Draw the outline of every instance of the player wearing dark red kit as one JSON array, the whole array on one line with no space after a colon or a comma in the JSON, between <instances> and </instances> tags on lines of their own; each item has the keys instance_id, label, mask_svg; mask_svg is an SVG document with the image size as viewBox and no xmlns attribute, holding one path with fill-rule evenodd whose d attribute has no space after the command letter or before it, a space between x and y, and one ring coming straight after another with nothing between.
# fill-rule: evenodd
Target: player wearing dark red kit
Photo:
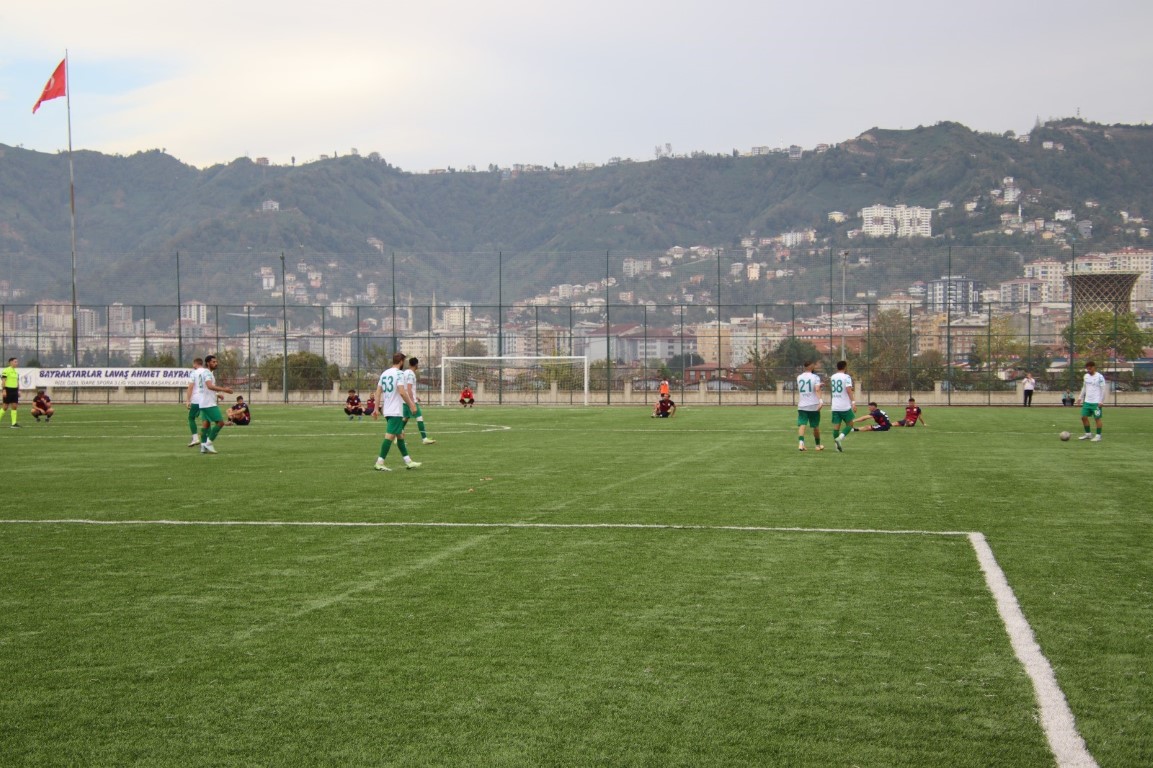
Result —
<instances>
[{"instance_id":1,"label":"player wearing dark red kit","mask_svg":"<svg viewBox=\"0 0 1153 768\"><path fill-rule=\"evenodd\" d=\"M887 431L892 428L892 423L885 411L881 410L876 402L869 402L869 413L854 420L854 423L860 422L868 420L872 420L874 424L861 428L854 427L852 431Z\"/></svg>"},{"instance_id":2,"label":"player wearing dark red kit","mask_svg":"<svg viewBox=\"0 0 1153 768\"><path fill-rule=\"evenodd\" d=\"M661 395L655 406L652 416L656 418L669 418L675 415L676 410L676 406L667 393Z\"/></svg>"},{"instance_id":3,"label":"player wearing dark red kit","mask_svg":"<svg viewBox=\"0 0 1153 768\"><path fill-rule=\"evenodd\" d=\"M912 427L916 426L918 422L927 428L927 422L924 420L921 408L917 406L914 398L909 398L906 409L905 418L896 422L896 426L905 427Z\"/></svg>"},{"instance_id":4,"label":"player wearing dark red kit","mask_svg":"<svg viewBox=\"0 0 1153 768\"><path fill-rule=\"evenodd\" d=\"M365 402L363 413L368 416L372 416L376 409L376 403L373 395L370 395L366 403Z\"/></svg>"},{"instance_id":5,"label":"player wearing dark red kit","mask_svg":"<svg viewBox=\"0 0 1153 768\"><path fill-rule=\"evenodd\" d=\"M364 410L361 404L361 401L355 389L349 389L344 410L350 421L355 417L362 418L364 414Z\"/></svg>"},{"instance_id":6,"label":"player wearing dark red kit","mask_svg":"<svg viewBox=\"0 0 1153 768\"><path fill-rule=\"evenodd\" d=\"M31 409L31 414L38 423L43 415L46 422L50 422L51 418L54 414L54 409L51 404L51 399L44 390L38 392L33 401Z\"/></svg>"},{"instance_id":7,"label":"player wearing dark red kit","mask_svg":"<svg viewBox=\"0 0 1153 768\"><path fill-rule=\"evenodd\" d=\"M243 396L237 396L235 404L229 408L227 415L229 423L236 426L248 426L251 421L251 413L248 405L244 400Z\"/></svg>"}]
</instances>

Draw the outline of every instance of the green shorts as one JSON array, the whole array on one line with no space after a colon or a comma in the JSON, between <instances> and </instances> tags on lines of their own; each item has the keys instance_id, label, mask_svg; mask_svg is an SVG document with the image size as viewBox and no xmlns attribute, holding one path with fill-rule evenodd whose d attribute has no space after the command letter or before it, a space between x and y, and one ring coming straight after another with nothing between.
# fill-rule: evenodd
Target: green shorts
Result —
<instances>
[{"instance_id":1,"label":"green shorts","mask_svg":"<svg viewBox=\"0 0 1153 768\"><path fill-rule=\"evenodd\" d=\"M415 412L412 411L407 403L402 405L403 418L407 419L422 416L422 411L419 404L416 405Z\"/></svg>"},{"instance_id":2,"label":"green shorts","mask_svg":"<svg viewBox=\"0 0 1153 768\"><path fill-rule=\"evenodd\" d=\"M846 411L834 411L832 415L832 422L835 427L839 423L844 423L849 424L855 419L855 413L851 409Z\"/></svg>"},{"instance_id":3,"label":"green shorts","mask_svg":"<svg viewBox=\"0 0 1153 768\"><path fill-rule=\"evenodd\" d=\"M797 427L805 426L809 426L813 428L818 428L820 424L820 420L821 414L820 410L812 411L798 410L797 423Z\"/></svg>"},{"instance_id":4,"label":"green shorts","mask_svg":"<svg viewBox=\"0 0 1153 768\"><path fill-rule=\"evenodd\" d=\"M1083 403L1081 410L1081 416L1084 418L1089 418L1100 419L1102 416L1102 408L1101 404L1087 403Z\"/></svg>"},{"instance_id":5,"label":"green shorts","mask_svg":"<svg viewBox=\"0 0 1153 768\"><path fill-rule=\"evenodd\" d=\"M225 421L219 406L212 406L210 407L201 407L199 411L198 416L201 420L215 423Z\"/></svg>"},{"instance_id":6,"label":"green shorts","mask_svg":"<svg viewBox=\"0 0 1153 768\"><path fill-rule=\"evenodd\" d=\"M398 436L404 433L405 420L404 417L396 416L386 416L386 432L391 435Z\"/></svg>"}]
</instances>

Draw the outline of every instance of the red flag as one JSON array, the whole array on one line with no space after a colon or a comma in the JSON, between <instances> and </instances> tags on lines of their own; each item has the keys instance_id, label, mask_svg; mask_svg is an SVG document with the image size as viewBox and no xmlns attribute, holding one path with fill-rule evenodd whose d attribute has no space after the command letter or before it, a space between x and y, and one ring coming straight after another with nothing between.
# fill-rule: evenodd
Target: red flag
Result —
<instances>
[{"instance_id":1,"label":"red flag","mask_svg":"<svg viewBox=\"0 0 1153 768\"><path fill-rule=\"evenodd\" d=\"M34 106L32 112L36 113L42 102L61 97L66 95L66 60L63 59L47 82L40 97Z\"/></svg>"}]
</instances>

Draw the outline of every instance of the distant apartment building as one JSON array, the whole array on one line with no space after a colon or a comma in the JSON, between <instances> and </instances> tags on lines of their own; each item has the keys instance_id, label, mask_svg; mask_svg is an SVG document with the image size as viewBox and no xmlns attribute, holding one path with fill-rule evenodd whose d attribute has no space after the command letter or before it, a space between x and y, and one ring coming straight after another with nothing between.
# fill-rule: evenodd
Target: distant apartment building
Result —
<instances>
[{"instance_id":1,"label":"distant apartment building","mask_svg":"<svg viewBox=\"0 0 1153 768\"><path fill-rule=\"evenodd\" d=\"M862 234L872 237L889 237L894 236L903 238L932 237L932 209L908 205L888 206L878 204L862 209L859 215L863 223L861 228Z\"/></svg>"},{"instance_id":2,"label":"distant apartment building","mask_svg":"<svg viewBox=\"0 0 1153 768\"><path fill-rule=\"evenodd\" d=\"M953 314L975 314L981 311L981 284L977 281L961 275L946 275L937 280L930 281L926 288L926 302L929 312L949 312Z\"/></svg>"},{"instance_id":3,"label":"distant apartment building","mask_svg":"<svg viewBox=\"0 0 1153 768\"><path fill-rule=\"evenodd\" d=\"M622 267L623 274L627 278L631 278L652 273L653 269L653 259L627 257L623 260Z\"/></svg>"},{"instance_id":4,"label":"distant apartment building","mask_svg":"<svg viewBox=\"0 0 1153 768\"><path fill-rule=\"evenodd\" d=\"M1019 278L1000 283L998 299L1003 309L1016 308L1026 305L1044 302L1047 292L1045 283L1039 279Z\"/></svg>"},{"instance_id":5,"label":"distant apartment building","mask_svg":"<svg viewBox=\"0 0 1153 768\"><path fill-rule=\"evenodd\" d=\"M189 301L183 303L180 308L180 319L183 321L202 325L208 323L208 308L205 303L197 301Z\"/></svg>"}]
</instances>

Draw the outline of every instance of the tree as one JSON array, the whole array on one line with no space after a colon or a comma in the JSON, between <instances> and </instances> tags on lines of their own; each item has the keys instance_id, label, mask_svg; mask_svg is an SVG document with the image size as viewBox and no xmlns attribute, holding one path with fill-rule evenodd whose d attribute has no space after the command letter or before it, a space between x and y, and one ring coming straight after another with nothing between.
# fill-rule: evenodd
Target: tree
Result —
<instances>
[{"instance_id":1,"label":"tree","mask_svg":"<svg viewBox=\"0 0 1153 768\"><path fill-rule=\"evenodd\" d=\"M331 382L339 379L339 368L334 364L330 366L323 357L310 352L298 352L288 355L287 377L289 389L326 389L331 386ZM267 358L259 367L260 377L271 384L279 384L284 378L283 356Z\"/></svg>"},{"instance_id":2,"label":"tree","mask_svg":"<svg viewBox=\"0 0 1153 768\"><path fill-rule=\"evenodd\" d=\"M774 367L775 360L772 354L753 349L749 361L753 369L753 375L752 386L758 390L770 390L776 387L776 377Z\"/></svg>"},{"instance_id":3,"label":"tree","mask_svg":"<svg viewBox=\"0 0 1153 768\"><path fill-rule=\"evenodd\" d=\"M218 367L216 373L217 380L223 382L233 382L237 380L240 369L240 363L238 351L234 349L226 349L217 354Z\"/></svg>"},{"instance_id":4,"label":"tree","mask_svg":"<svg viewBox=\"0 0 1153 768\"><path fill-rule=\"evenodd\" d=\"M909 375L912 334L907 315L897 310L885 310L877 314L871 325L870 334L870 364L868 368L872 389L881 390L901 390L911 386Z\"/></svg>"},{"instance_id":5,"label":"tree","mask_svg":"<svg viewBox=\"0 0 1153 768\"><path fill-rule=\"evenodd\" d=\"M673 355L668 362L668 369L672 371L678 371L696 366L701 365L705 362L702 356L695 353Z\"/></svg>"},{"instance_id":6,"label":"tree","mask_svg":"<svg viewBox=\"0 0 1153 768\"><path fill-rule=\"evenodd\" d=\"M1116 313L1105 311L1091 311L1078 316L1062 333L1066 343L1074 348L1077 357L1088 360L1093 359L1102 363L1113 358L1135 359L1142 356L1144 347L1150 342L1150 335L1140 329L1132 312Z\"/></svg>"},{"instance_id":7,"label":"tree","mask_svg":"<svg viewBox=\"0 0 1153 768\"><path fill-rule=\"evenodd\" d=\"M773 353L777 365L790 372L799 371L803 366L805 362L819 360L821 355L813 343L798 338L794 336L790 336L783 339L777 346Z\"/></svg>"},{"instance_id":8,"label":"tree","mask_svg":"<svg viewBox=\"0 0 1153 768\"><path fill-rule=\"evenodd\" d=\"M476 340L467 340L456 343L451 349L448 356L459 357L483 357L489 355L487 347L484 343Z\"/></svg>"}]
</instances>

